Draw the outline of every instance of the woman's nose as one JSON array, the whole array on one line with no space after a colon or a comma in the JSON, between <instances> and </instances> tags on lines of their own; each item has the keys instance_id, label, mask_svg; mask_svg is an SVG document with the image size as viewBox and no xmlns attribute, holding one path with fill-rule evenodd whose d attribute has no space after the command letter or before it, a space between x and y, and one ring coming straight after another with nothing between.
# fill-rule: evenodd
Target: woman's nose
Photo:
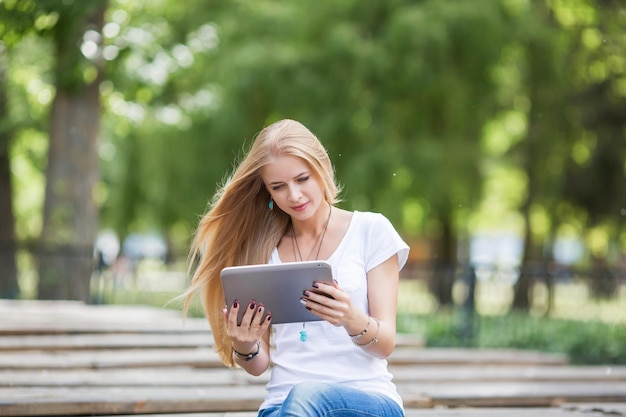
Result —
<instances>
[{"instance_id":1,"label":"woman's nose","mask_svg":"<svg viewBox=\"0 0 626 417\"><path fill-rule=\"evenodd\" d=\"M301 195L300 188L294 185L290 185L292 186L289 186L289 198L290 200L295 202L298 201Z\"/></svg>"}]
</instances>

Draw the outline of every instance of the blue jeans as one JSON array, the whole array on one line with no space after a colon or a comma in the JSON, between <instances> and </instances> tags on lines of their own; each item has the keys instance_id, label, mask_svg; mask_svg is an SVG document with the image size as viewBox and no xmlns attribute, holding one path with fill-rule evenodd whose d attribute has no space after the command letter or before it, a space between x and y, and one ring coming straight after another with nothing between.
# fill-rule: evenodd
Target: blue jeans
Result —
<instances>
[{"instance_id":1,"label":"blue jeans","mask_svg":"<svg viewBox=\"0 0 626 417\"><path fill-rule=\"evenodd\" d=\"M314 382L306 382L297 385L292 389L282 405L259 410L258 417L404 417L404 413L401 407L392 399L382 394L368 392L338 384L333 384Z\"/></svg>"}]
</instances>

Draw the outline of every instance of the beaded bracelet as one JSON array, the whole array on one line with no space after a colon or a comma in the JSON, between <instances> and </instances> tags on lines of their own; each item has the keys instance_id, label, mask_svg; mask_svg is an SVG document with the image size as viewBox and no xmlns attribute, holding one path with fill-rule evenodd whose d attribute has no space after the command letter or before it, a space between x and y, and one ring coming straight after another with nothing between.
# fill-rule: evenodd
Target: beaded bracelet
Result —
<instances>
[{"instance_id":1,"label":"beaded bracelet","mask_svg":"<svg viewBox=\"0 0 626 417\"><path fill-rule=\"evenodd\" d=\"M354 343L354 340L359 338L363 336L363 335L367 333L370 324L371 318L368 314L368 321L366 327L360 333L353 335L349 335L351 338Z\"/></svg>"},{"instance_id":2,"label":"beaded bracelet","mask_svg":"<svg viewBox=\"0 0 626 417\"><path fill-rule=\"evenodd\" d=\"M363 344L360 344L356 342L357 337L353 338L352 339L353 344L357 346L362 347L368 346L378 341L378 337L380 330L380 325L379 321L375 318L371 317L377 324L377 329L376 333L372 339L368 342ZM359 337L367 331L367 328L366 328ZM369 318L368 320L368 328L369 326Z\"/></svg>"},{"instance_id":3,"label":"beaded bracelet","mask_svg":"<svg viewBox=\"0 0 626 417\"><path fill-rule=\"evenodd\" d=\"M257 347L256 351L246 354L241 353L237 351L233 346L232 350L235 355L238 358L245 360L246 362L251 360L257 356L260 352L260 341L256 342Z\"/></svg>"}]
</instances>

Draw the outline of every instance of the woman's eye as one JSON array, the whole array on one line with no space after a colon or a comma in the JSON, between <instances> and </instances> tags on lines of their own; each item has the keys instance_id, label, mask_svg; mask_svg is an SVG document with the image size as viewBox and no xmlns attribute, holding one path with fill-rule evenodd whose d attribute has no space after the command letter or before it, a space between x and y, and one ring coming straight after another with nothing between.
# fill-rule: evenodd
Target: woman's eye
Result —
<instances>
[{"instance_id":1,"label":"woman's eye","mask_svg":"<svg viewBox=\"0 0 626 417\"><path fill-rule=\"evenodd\" d=\"M301 182L306 182L309 178L309 176L304 176L306 177L302 177L298 178L298 181Z\"/></svg>"},{"instance_id":2,"label":"woman's eye","mask_svg":"<svg viewBox=\"0 0 626 417\"><path fill-rule=\"evenodd\" d=\"M272 186L271 189L273 191L279 190L282 186L283 185L274 185L276 186Z\"/></svg>"}]
</instances>

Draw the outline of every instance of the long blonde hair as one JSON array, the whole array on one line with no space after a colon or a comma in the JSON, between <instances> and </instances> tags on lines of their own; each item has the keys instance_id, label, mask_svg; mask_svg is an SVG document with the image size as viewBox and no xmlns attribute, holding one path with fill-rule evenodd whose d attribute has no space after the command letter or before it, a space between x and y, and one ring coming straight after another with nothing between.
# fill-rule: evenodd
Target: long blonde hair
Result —
<instances>
[{"instance_id":1,"label":"long blonde hair","mask_svg":"<svg viewBox=\"0 0 626 417\"><path fill-rule=\"evenodd\" d=\"M196 229L189 253L189 270L191 277L191 284L187 291L184 308L186 313L193 295L200 292L203 308L213 333L216 349L223 363L231 368L235 366L231 351L231 342L226 333L226 326L222 312L225 303L220 278L220 271L226 266L268 263L272 252L290 226L290 217L276 206L272 211L267 207L271 197L261 178L261 169L279 155L286 155L300 157L309 164L313 172L322 182L326 201L333 205L338 201L339 187L335 181L334 170L326 150L313 133L297 121L286 119L270 124L257 135L251 147L232 174L216 193Z\"/></svg>"}]
</instances>

